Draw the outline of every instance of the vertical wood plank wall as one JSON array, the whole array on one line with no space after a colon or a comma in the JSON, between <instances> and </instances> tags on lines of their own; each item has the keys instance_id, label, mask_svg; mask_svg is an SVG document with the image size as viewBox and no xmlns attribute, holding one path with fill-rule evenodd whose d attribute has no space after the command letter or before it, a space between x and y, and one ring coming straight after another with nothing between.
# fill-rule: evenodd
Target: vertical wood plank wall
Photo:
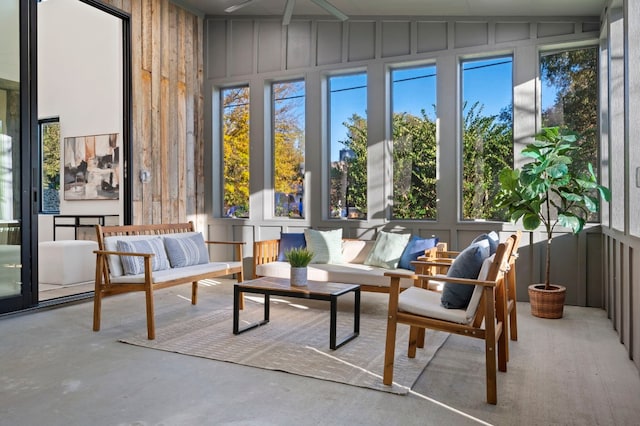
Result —
<instances>
[{"instance_id":1,"label":"vertical wood plank wall","mask_svg":"<svg viewBox=\"0 0 640 426\"><path fill-rule=\"evenodd\" d=\"M193 220L197 228L205 231L206 225L204 210L203 129L203 64L202 33L203 19L165 0L101 0L107 4L131 15L132 91L132 157L133 183L132 200L134 224L164 223ZM151 172L151 181L142 184L138 176L143 169Z\"/></svg>"}]
</instances>

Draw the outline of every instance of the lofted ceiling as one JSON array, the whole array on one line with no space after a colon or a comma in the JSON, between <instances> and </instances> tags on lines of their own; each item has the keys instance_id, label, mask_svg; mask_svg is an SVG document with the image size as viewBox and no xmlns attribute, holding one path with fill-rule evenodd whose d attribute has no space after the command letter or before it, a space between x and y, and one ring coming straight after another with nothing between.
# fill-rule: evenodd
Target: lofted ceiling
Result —
<instances>
[{"instance_id":1,"label":"lofted ceiling","mask_svg":"<svg viewBox=\"0 0 640 426\"><path fill-rule=\"evenodd\" d=\"M485 17L498 16L541 16L550 17L573 16L600 16L608 0L328 0L331 4L348 16L481 16ZM282 16L287 0L254 0L234 13L226 13L224 9L242 3L247 0L172 0L177 4L181 5L196 13L203 15L246 16ZM327 16L333 18L329 13L309 0L296 0L292 16L309 15Z\"/></svg>"}]
</instances>

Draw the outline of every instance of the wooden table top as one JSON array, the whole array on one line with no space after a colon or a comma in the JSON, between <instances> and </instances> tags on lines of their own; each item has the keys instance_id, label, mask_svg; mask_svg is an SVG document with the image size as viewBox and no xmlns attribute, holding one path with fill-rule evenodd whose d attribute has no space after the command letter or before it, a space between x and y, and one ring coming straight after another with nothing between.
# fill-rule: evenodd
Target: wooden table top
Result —
<instances>
[{"instance_id":1,"label":"wooden table top","mask_svg":"<svg viewBox=\"0 0 640 426\"><path fill-rule=\"evenodd\" d=\"M291 286L289 278L260 277L256 279L242 282L235 285L245 289L254 288L252 289L285 291L293 293L318 294L326 295L341 294L358 288L359 284L351 284L315 281L308 281L307 286Z\"/></svg>"}]
</instances>

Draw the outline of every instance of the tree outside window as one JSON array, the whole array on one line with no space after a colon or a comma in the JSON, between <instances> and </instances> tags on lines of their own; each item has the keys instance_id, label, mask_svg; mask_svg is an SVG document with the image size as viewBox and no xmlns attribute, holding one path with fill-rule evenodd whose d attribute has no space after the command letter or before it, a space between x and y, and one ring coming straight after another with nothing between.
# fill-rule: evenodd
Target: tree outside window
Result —
<instances>
[{"instance_id":1,"label":"tree outside window","mask_svg":"<svg viewBox=\"0 0 640 426\"><path fill-rule=\"evenodd\" d=\"M507 219L504 210L498 209L493 202L500 188L498 177L500 172L504 167L513 165L513 148L512 111L513 107L512 84L512 57L495 58L463 61L461 65L462 69L463 117L463 141L462 153L463 157L462 190L462 219L467 220L494 220L503 221Z\"/></svg>"},{"instance_id":2,"label":"tree outside window","mask_svg":"<svg viewBox=\"0 0 640 426\"><path fill-rule=\"evenodd\" d=\"M304 130L305 120L305 86L304 81L279 82L272 85L273 139L274 151L273 160L275 200L274 199L275 217L303 218L305 209L303 208L304 196L304 176L305 134Z\"/></svg>"},{"instance_id":3,"label":"tree outside window","mask_svg":"<svg viewBox=\"0 0 640 426\"><path fill-rule=\"evenodd\" d=\"M41 204L40 208L42 213L59 213L60 209L60 148L61 144L60 139L60 127L59 118L46 119L39 120L39 131L41 155Z\"/></svg>"},{"instance_id":4,"label":"tree outside window","mask_svg":"<svg viewBox=\"0 0 640 426\"><path fill-rule=\"evenodd\" d=\"M583 171L585 163L597 164L598 158L598 145L599 123L597 110L598 96L598 51L596 47L579 49L543 55L540 59L540 68L542 92L541 100L542 104L542 127L553 127L557 126L563 129L572 130L580 135L578 142L580 149L573 166Z\"/></svg>"},{"instance_id":5,"label":"tree outside window","mask_svg":"<svg viewBox=\"0 0 640 426\"><path fill-rule=\"evenodd\" d=\"M563 130L571 130L579 135L577 145L580 149L576 151L574 160L570 167L579 170L585 170L587 164L598 164L599 152L599 134L597 105L598 101L598 49L594 47L543 54L540 59L542 122L543 127L559 127ZM590 213L588 221L599 221L599 213Z\"/></svg>"},{"instance_id":6,"label":"tree outside window","mask_svg":"<svg viewBox=\"0 0 640 426\"><path fill-rule=\"evenodd\" d=\"M249 87L238 87L221 90L222 116L223 150L223 214L227 217L249 217L249 127L250 123L249 118Z\"/></svg>"},{"instance_id":7,"label":"tree outside window","mask_svg":"<svg viewBox=\"0 0 640 426\"><path fill-rule=\"evenodd\" d=\"M331 145L330 154L331 164L330 174L329 215L333 218L361 219L367 216L367 127L366 111L367 97L367 77L365 73L351 75L330 77L328 83L329 95L330 137Z\"/></svg>"},{"instance_id":8,"label":"tree outside window","mask_svg":"<svg viewBox=\"0 0 640 426\"><path fill-rule=\"evenodd\" d=\"M436 213L436 83L436 66L427 66L418 68L398 69L391 71L393 151L393 197L392 218L397 219L436 219Z\"/></svg>"}]
</instances>

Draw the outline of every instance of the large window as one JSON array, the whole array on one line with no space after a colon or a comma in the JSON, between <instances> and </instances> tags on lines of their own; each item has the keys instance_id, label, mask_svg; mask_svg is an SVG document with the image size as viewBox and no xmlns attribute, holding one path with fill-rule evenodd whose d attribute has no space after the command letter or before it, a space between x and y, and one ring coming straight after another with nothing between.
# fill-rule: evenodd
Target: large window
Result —
<instances>
[{"instance_id":1,"label":"large window","mask_svg":"<svg viewBox=\"0 0 640 426\"><path fill-rule=\"evenodd\" d=\"M243 87L229 88L221 90L223 147L223 214L228 217L249 217L249 123L249 87Z\"/></svg>"},{"instance_id":2,"label":"large window","mask_svg":"<svg viewBox=\"0 0 640 426\"><path fill-rule=\"evenodd\" d=\"M272 83L273 143L274 154L273 159L275 202L274 216L281 217L304 218L304 183L305 91L305 85L303 81Z\"/></svg>"},{"instance_id":3,"label":"large window","mask_svg":"<svg viewBox=\"0 0 640 426\"><path fill-rule=\"evenodd\" d=\"M573 165L583 171L586 163L597 164L598 160L598 145L599 123L597 110L598 98L598 51L596 47L543 54L540 59L542 118L542 127L558 126L566 130L574 131L580 135L578 142L580 148Z\"/></svg>"},{"instance_id":4,"label":"large window","mask_svg":"<svg viewBox=\"0 0 640 426\"><path fill-rule=\"evenodd\" d=\"M466 60L461 63L462 75L462 137L463 141L462 152L463 157L462 190L462 219L467 220L506 220L504 212L497 209L493 202L499 189L498 174L503 167L513 165L513 142L512 119L513 115L512 76L512 57L501 57L497 58Z\"/></svg>"},{"instance_id":5,"label":"large window","mask_svg":"<svg viewBox=\"0 0 640 426\"><path fill-rule=\"evenodd\" d=\"M329 78L328 83L329 94L328 99L330 123L330 159L331 163L330 180L330 217L336 218L341 217L355 219L366 218L367 208L367 121L366 113L367 97L367 77L365 73L351 75L335 76Z\"/></svg>"},{"instance_id":6,"label":"large window","mask_svg":"<svg viewBox=\"0 0 640 426\"><path fill-rule=\"evenodd\" d=\"M39 120L39 136L41 159L41 204L40 208L42 213L59 213L60 207L60 140L60 127L59 118L46 119Z\"/></svg>"},{"instance_id":7,"label":"large window","mask_svg":"<svg viewBox=\"0 0 640 426\"><path fill-rule=\"evenodd\" d=\"M392 215L394 219L436 219L436 66L427 66L410 69L396 69L391 72L393 152L393 202Z\"/></svg>"}]
</instances>

